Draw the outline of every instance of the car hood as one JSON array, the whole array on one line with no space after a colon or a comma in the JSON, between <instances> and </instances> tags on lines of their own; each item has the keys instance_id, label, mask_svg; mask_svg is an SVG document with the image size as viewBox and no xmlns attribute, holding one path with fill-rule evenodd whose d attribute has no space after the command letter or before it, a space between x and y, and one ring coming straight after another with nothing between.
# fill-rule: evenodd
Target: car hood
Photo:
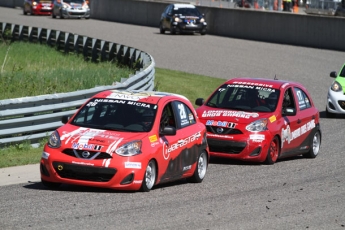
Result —
<instances>
[{"instance_id":1,"label":"car hood","mask_svg":"<svg viewBox=\"0 0 345 230\"><path fill-rule=\"evenodd\" d=\"M207 125L222 126L227 125L225 124L221 125L217 125L218 122L234 122L238 124L248 124L261 118L270 118L275 115L273 114L275 113L259 112L252 112L236 110L220 109L210 107L206 106L202 106L197 109L196 108L197 114L198 116L201 121Z\"/></svg>"},{"instance_id":2,"label":"car hood","mask_svg":"<svg viewBox=\"0 0 345 230\"><path fill-rule=\"evenodd\" d=\"M113 153L117 148L124 144L134 140L142 140L149 134L145 133L123 132L97 129L78 127L68 124L66 124L58 129L59 135L60 135L61 145L62 148L70 148L84 150L96 150L109 153Z\"/></svg>"}]
</instances>

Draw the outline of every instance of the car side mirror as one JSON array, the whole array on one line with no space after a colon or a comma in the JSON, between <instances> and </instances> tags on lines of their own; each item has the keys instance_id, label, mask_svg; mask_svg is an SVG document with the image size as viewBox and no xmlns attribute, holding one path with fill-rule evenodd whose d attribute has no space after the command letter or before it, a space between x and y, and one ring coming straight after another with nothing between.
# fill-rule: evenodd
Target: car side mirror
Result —
<instances>
[{"instance_id":1,"label":"car side mirror","mask_svg":"<svg viewBox=\"0 0 345 230\"><path fill-rule=\"evenodd\" d=\"M295 116L296 114L296 110L295 108L287 107L288 108L283 108L282 114L285 116Z\"/></svg>"},{"instance_id":2,"label":"car side mirror","mask_svg":"<svg viewBox=\"0 0 345 230\"><path fill-rule=\"evenodd\" d=\"M61 120L62 123L65 124L69 121L70 117L66 115L62 117Z\"/></svg>"},{"instance_id":3,"label":"car side mirror","mask_svg":"<svg viewBox=\"0 0 345 230\"><path fill-rule=\"evenodd\" d=\"M204 99L202 98L197 98L195 102L196 105L200 106L204 104Z\"/></svg>"},{"instance_id":4,"label":"car side mirror","mask_svg":"<svg viewBox=\"0 0 345 230\"><path fill-rule=\"evenodd\" d=\"M166 14L169 16L170 16L174 15L171 13Z\"/></svg>"},{"instance_id":5,"label":"car side mirror","mask_svg":"<svg viewBox=\"0 0 345 230\"><path fill-rule=\"evenodd\" d=\"M167 126L163 128L164 129L160 131L160 135L164 135L171 136L176 135L176 128L172 126Z\"/></svg>"},{"instance_id":6,"label":"car side mirror","mask_svg":"<svg viewBox=\"0 0 345 230\"><path fill-rule=\"evenodd\" d=\"M330 77L335 78L337 77L337 72L336 71L332 71L330 74Z\"/></svg>"}]
</instances>

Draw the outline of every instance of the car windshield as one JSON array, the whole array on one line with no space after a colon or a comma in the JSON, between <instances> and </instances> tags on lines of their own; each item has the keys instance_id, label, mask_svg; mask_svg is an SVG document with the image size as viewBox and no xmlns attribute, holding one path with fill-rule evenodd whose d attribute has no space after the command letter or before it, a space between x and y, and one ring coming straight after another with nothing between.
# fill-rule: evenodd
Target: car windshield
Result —
<instances>
[{"instance_id":1,"label":"car windshield","mask_svg":"<svg viewBox=\"0 0 345 230\"><path fill-rule=\"evenodd\" d=\"M82 127L110 130L129 132L147 132L151 130L155 117L157 109L157 105L153 104L142 103L137 101L124 100L100 98L91 99L86 105L85 104L74 118L71 124Z\"/></svg>"},{"instance_id":2,"label":"car windshield","mask_svg":"<svg viewBox=\"0 0 345 230\"><path fill-rule=\"evenodd\" d=\"M217 108L246 111L267 112L272 112L276 110L278 100L280 92L278 89L258 87L251 85L224 84L220 87L213 94L209 99L205 105L216 108Z\"/></svg>"},{"instance_id":3,"label":"car windshield","mask_svg":"<svg viewBox=\"0 0 345 230\"><path fill-rule=\"evenodd\" d=\"M177 8L176 10L176 7L173 11L174 16L175 15L177 14L189 16L198 16L198 17L202 14L195 8Z\"/></svg>"}]
</instances>

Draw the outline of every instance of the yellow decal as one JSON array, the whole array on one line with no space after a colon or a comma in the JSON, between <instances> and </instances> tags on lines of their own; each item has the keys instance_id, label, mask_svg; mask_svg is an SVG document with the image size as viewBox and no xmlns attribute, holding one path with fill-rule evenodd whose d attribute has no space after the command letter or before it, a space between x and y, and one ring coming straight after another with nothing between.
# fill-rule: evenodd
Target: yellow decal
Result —
<instances>
[{"instance_id":1,"label":"yellow decal","mask_svg":"<svg viewBox=\"0 0 345 230\"><path fill-rule=\"evenodd\" d=\"M157 140L157 136L155 135L153 135L149 137L150 142L156 142Z\"/></svg>"},{"instance_id":2,"label":"yellow decal","mask_svg":"<svg viewBox=\"0 0 345 230\"><path fill-rule=\"evenodd\" d=\"M276 122L276 116L274 115L269 118L269 119L272 124L275 120Z\"/></svg>"}]
</instances>

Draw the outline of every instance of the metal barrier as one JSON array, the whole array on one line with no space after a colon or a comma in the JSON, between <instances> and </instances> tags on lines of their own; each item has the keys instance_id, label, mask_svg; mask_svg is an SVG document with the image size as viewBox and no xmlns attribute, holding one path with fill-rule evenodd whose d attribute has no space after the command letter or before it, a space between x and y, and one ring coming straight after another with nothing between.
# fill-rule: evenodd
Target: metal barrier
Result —
<instances>
[{"instance_id":1,"label":"metal barrier","mask_svg":"<svg viewBox=\"0 0 345 230\"><path fill-rule=\"evenodd\" d=\"M306 3L306 13L309 14L328 15L334 16L337 8L340 3L340 1L333 1L315 0L307 0Z\"/></svg>"},{"instance_id":2,"label":"metal barrier","mask_svg":"<svg viewBox=\"0 0 345 230\"><path fill-rule=\"evenodd\" d=\"M54 47L58 50L68 53L70 52L82 54L84 58L94 61L116 61L132 68L139 69L136 73L128 78L121 79L121 82L115 82L109 86L101 86L90 89L71 92L12 99L0 100L0 148L12 144L17 144L27 140L32 144L37 144L41 139L46 137L58 127L62 125L61 118L64 115L72 115L89 98L93 95L99 92L110 89L125 90L154 90L155 63L153 57L149 54L134 48L115 43L61 31L33 27L0 22L0 34L6 34L10 33L13 40L18 41L25 41L44 44Z\"/></svg>"}]
</instances>

